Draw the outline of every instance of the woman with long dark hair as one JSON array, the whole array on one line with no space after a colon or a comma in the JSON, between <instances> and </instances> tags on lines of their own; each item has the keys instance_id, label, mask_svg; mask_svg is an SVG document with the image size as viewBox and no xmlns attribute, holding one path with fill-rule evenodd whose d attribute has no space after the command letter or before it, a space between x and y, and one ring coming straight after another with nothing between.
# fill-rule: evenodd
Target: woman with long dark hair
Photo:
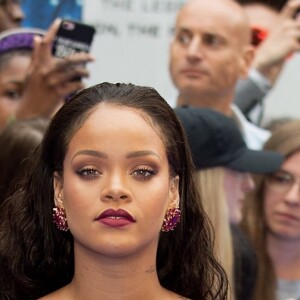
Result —
<instances>
[{"instance_id":1,"label":"woman with long dark hair","mask_svg":"<svg viewBox=\"0 0 300 300\"><path fill-rule=\"evenodd\" d=\"M185 134L173 110L154 89L127 84L102 83L80 92L64 105L54 117L34 158L31 173L26 182L15 195L7 200L1 208L4 218L0 228L0 251L2 268L1 285L1 295L13 299L102 299L226 299L227 289L227 280L223 270L214 258L211 230L193 178L193 165Z\"/></svg>"}]
</instances>

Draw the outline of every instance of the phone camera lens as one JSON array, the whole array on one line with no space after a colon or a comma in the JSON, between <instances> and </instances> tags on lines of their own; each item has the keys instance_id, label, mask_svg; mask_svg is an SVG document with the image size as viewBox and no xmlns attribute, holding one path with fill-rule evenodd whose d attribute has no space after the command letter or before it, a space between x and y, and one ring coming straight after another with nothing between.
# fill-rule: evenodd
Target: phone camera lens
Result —
<instances>
[{"instance_id":1,"label":"phone camera lens","mask_svg":"<svg viewBox=\"0 0 300 300\"><path fill-rule=\"evenodd\" d=\"M67 21L63 21L62 27L66 30L70 30L70 31L74 29L75 28L75 24L73 22Z\"/></svg>"}]
</instances>

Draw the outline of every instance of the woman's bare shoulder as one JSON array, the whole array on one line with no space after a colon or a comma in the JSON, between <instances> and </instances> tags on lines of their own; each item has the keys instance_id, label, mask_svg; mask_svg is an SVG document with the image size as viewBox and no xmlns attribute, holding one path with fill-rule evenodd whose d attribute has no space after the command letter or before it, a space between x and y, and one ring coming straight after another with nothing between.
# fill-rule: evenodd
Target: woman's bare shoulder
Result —
<instances>
[{"instance_id":1,"label":"woman's bare shoulder","mask_svg":"<svg viewBox=\"0 0 300 300\"><path fill-rule=\"evenodd\" d=\"M60 289L56 291L42 297L36 300L68 300L70 299L66 296L65 289L63 288L61 289Z\"/></svg>"}]
</instances>

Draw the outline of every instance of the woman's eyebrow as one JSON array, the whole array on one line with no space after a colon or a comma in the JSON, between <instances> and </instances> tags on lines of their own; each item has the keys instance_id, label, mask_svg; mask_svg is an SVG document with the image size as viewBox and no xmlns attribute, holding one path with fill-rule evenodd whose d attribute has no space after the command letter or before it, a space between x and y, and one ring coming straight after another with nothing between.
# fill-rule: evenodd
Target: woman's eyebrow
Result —
<instances>
[{"instance_id":1,"label":"woman's eyebrow","mask_svg":"<svg viewBox=\"0 0 300 300\"><path fill-rule=\"evenodd\" d=\"M126 157L127 159L139 157L145 156L149 156L153 155L159 158L160 160L160 156L154 151L150 150L141 150L137 151L134 151L127 154Z\"/></svg>"},{"instance_id":2,"label":"woman's eyebrow","mask_svg":"<svg viewBox=\"0 0 300 300\"><path fill-rule=\"evenodd\" d=\"M72 159L73 160L76 156L81 155L87 155L96 157L101 158L107 159L108 157L108 155L100 151L95 150L83 149L85 150L80 150L77 152L75 154Z\"/></svg>"}]
</instances>

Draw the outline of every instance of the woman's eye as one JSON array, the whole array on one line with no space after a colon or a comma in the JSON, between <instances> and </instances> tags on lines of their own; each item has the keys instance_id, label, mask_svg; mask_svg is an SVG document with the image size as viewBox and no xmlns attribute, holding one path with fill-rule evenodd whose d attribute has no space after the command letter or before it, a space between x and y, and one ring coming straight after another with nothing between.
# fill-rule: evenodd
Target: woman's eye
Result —
<instances>
[{"instance_id":1,"label":"woman's eye","mask_svg":"<svg viewBox=\"0 0 300 300\"><path fill-rule=\"evenodd\" d=\"M17 100L21 97L21 93L17 90L7 90L5 93L6 97L7 97L13 100Z\"/></svg>"},{"instance_id":2,"label":"woman's eye","mask_svg":"<svg viewBox=\"0 0 300 300\"><path fill-rule=\"evenodd\" d=\"M101 174L100 173L97 169L91 168L82 168L84 169L80 169L75 172L81 177L85 179L92 179L97 177Z\"/></svg>"},{"instance_id":3,"label":"woman's eye","mask_svg":"<svg viewBox=\"0 0 300 300\"><path fill-rule=\"evenodd\" d=\"M284 184L288 184L293 181L293 178L291 176L283 174L276 174L278 175L274 175L275 182L276 180L279 183Z\"/></svg>"},{"instance_id":4,"label":"woman's eye","mask_svg":"<svg viewBox=\"0 0 300 300\"><path fill-rule=\"evenodd\" d=\"M156 171L150 168L142 168L138 169L132 172L131 174L137 177L137 178L142 180L149 179L158 172L156 172Z\"/></svg>"}]
</instances>

